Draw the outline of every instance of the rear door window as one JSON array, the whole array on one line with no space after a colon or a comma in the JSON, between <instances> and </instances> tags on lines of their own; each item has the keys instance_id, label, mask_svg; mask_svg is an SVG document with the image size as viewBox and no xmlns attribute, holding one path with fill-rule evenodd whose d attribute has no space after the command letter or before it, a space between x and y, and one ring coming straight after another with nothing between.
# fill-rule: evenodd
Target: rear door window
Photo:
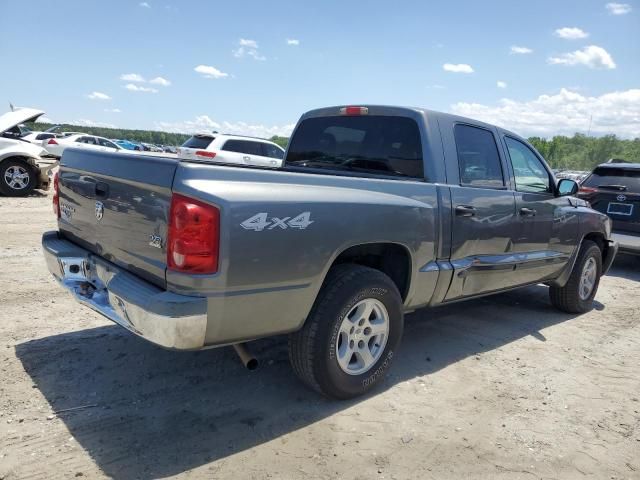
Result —
<instances>
[{"instance_id":1,"label":"rear door window","mask_svg":"<svg viewBox=\"0 0 640 480\"><path fill-rule=\"evenodd\" d=\"M583 185L590 187L603 188L608 188L622 191L620 187L626 187L626 191L634 193L640 193L640 169L631 169L604 167L597 167L591 175L584 181Z\"/></svg>"},{"instance_id":2,"label":"rear door window","mask_svg":"<svg viewBox=\"0 0 640 480\"><path fill-rule=\"evenodd\" d=\"M226 142L222 148L222 150L246 154L251 155L263 156L263 152L261 146L261 142L257 142L244 140L231 139Z\"/></svg>"},{"instance_id":3,"label":"rear door window","mask_svg":"<svg viewBox=\"0 0 640 480\"><path fill-rule=\"evenodd\" d=\"M288 150L286 161L288 167L350 172L357 174L415 178L424 179L422 147L419 129L416 121L408 117L392 116L333 116L327 117L308 118L300 123L295 132Z\"/></svg>"},{"instance_id":4,"label":"rear door window","mask_svg":"<svg viewBox=\"0 0 640 480\"><path fill-rule=\"evenodd\" d=\"M460 177L460 184L466 186L490 188L504 188L504 180L501 163L494 135L491 131L481 128L457 123L454 128L454 132Z\"/></svg>"},{"instance_id":5,"label":"rear door window","mask_svg":"<svg viewBox=\"0 0 640 480\"><path fill-rule=\"evenodd\" d=\"M215 138L210 136L194 135L181 145L185 148L202 149L206 149L211 143Z\"/></svg>"}]
</instances>

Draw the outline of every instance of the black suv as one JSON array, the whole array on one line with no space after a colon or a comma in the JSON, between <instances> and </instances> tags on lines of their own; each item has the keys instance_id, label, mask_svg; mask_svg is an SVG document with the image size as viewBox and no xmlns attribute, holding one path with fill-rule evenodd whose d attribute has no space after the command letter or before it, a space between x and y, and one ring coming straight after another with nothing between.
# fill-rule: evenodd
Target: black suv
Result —
<instances>
[{"instance_id":1,"label":"black suv","mask_svg":"<svg viewBox=\"0 0 640 480\"><path fill-rule=\"evenodd\" d=\"M577 196L590 202L592 208L606 214L613 220L613 232L612 236L619 244L619 251L640 255L640 163L611 162L599 165L594 170L583 182Z\"/></svg>"}]
</instances>

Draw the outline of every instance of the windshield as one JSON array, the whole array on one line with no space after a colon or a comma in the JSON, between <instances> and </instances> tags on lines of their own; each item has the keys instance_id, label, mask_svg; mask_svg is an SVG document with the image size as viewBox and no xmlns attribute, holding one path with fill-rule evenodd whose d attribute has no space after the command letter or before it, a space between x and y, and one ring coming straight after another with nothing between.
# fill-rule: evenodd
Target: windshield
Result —
<instances>
[{"instance_id":1,"label":"windshield","mask_svg":"<svg viewBox=\"0 0 640 480\"><path fill-rule=\"evenodd\" d=\"M635 193L640 193L640 169L622 168L599 167L594 170L593 174L586 179L583 184L589 187L611 188L618 189L621 187L626 187L626 190Z\"/></svg>"},{"instance_id":2,"label":"windshield","mask_svg":"<svg viewBox=\"0 0 640 480\"><path fill-rule=\"evenodd\" d=\"M285 164L290 167L328 170L402 177L423 178L423 168L422 147L417 123L412 118L393 116L331 116L305 119L297 128L290 144Z\"/></svg>"}]
</instances>

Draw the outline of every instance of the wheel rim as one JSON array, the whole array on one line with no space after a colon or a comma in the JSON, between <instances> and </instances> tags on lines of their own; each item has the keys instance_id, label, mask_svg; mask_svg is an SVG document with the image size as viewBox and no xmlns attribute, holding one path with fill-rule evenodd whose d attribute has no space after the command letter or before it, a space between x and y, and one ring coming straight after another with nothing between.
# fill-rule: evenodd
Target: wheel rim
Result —
<instances>
[{"instance_id":1,"label":"wheel rim","mask_svg":"<svg viewBox=\"0 0 640 480\"><path fill-rule=\"evenodd\" d=\"M4 179L7 185L11 188L17 190L21 190L27 188L30 180L30 176L28 171L24 168L19 166L12 166L7 168L4 175Z\"/></svg>"},{"instance_id":2,"label":"wheel rim","mask_svg":"<svg viewBox=\"0 0 640 480\"><path fill-rule=\"evenodd\" d=\"M582 300L588 299L592 293L596 282L597 274L597 265L596 260L591 256L584 264L581 276L579 287L579 295Z\"/></svg>"},{"instance_id":3,"label":"wheel rim","mask_svg":"<svg viewBox=\"0 0 640 480\"><path fill-rule=\"evenodd\" d=\"M336 340L336 348L338 364L343 371L350 375L359 375L371 369L382 355L389 335L389 315L383 303L375 299L365 299L353 306L340 325L339 334Z\"/></svg>"}]
</instances>

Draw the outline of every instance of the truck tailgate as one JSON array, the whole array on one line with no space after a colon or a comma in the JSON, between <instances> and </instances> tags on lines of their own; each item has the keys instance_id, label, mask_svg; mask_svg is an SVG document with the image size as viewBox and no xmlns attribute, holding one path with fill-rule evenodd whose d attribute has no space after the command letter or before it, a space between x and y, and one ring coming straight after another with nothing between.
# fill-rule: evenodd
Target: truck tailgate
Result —
<instances>
[{"instance_id":1,"label":"truck tailgate","mask_svg":"<svg viewBox=\"0 0 640 480\"><path fill-rule=\"evenodd\" d=\"M98 152L76 149L66 149L62 158L59 179L61 217L59 221L59 230L64 236L94 253L161 287L165 287L166 255L163 242L166 238L171 196L171 188L178 160L166 157Z\"/></svg>"}]
</instances>

